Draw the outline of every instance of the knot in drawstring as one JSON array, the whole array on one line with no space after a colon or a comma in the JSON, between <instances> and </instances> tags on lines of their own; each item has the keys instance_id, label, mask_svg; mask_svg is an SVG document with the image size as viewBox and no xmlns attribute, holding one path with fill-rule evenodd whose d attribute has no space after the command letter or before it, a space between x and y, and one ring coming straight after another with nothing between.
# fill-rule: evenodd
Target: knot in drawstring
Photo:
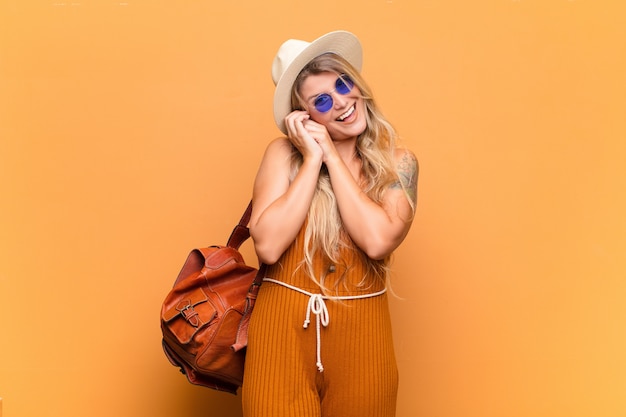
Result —
<instances>
[{"instance_id":1,"label":"knot in drawstring","mask_svg":"<svg viewBox=\"0 0 626 417\"><path fill-rule=\"evenodd\" d=\"M303 327L307 328L310 321L310 314L313 313L316 317L316 322L321 323L325 328L329 322L329 316L327 307L324 298L321 294L311 294L309 300L307 308L306 317Z\"/></svg>"},{"instance_id":2,"label":"knot in drawstring","mask_svg":"<svg viewBox=\"0 0 626 417\"><path fill-rule=\"evenodd\" d=\"M321 373L324 369L321 360L321 326L327 327L329 320L329 316L327 307L324 298L321 294L310 294L310 296L307 308L306 317L303 326L306 330L310 322L310 314L312 313L316 316L317 354L317 360L316 365Z\"/></svg>"}]
</instances>

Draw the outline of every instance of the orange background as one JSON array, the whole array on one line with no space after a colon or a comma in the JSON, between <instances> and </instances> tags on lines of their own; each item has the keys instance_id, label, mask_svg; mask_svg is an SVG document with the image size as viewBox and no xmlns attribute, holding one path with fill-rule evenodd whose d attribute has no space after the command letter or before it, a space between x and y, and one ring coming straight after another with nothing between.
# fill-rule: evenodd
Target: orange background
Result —
<instances>
[{"instance_id":1,"label":"orange background","mask_svg":"<svg viewBox=\"0 0 626 417\"><path fill-rule=\"evenodd\" d=\"M554 0L439 1L433 0L256 1L68 0L5 1L0 4L0 387L5 417L194 416L241 416L239 398L192 386L166 361L160 346L159 309L190 248L224 242L250 197L252 180L266 144L280 133L273 124L270 67L277 46L288 37L311 39L338 27L355 32L364 43L364 71L383 109L421 161L419 208L414 227L396 256L392 310L401 381L398 417L558 417L626 415L626 16L622 1ZM250 262L253 258L249 243L244 249Z\"/></svg>"}]
</instances>

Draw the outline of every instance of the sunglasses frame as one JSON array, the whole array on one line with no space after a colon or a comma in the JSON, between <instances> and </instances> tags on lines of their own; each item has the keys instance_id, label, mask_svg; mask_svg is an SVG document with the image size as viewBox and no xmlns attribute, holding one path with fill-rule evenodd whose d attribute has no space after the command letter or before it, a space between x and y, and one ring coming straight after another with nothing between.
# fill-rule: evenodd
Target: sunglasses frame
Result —
<instances>
[{"instance_id":1,"label":"sunglasses frame","mask_svg":"<svg viewBox=\"0 0 626 417\"><path fill-rule=\"evenodd\" d=\"M354 81L346 74L340 74L335 82L335 88L329 92L326 92L319 94L311 99L313 103L313 107L320 113L326 113L331 110L334 105L334 101L331 93L338 93L342 95L346 95L351 92L354 87ZM321 97L324 101L322 103L318 103Z\"/></svg>"}]
</instances>

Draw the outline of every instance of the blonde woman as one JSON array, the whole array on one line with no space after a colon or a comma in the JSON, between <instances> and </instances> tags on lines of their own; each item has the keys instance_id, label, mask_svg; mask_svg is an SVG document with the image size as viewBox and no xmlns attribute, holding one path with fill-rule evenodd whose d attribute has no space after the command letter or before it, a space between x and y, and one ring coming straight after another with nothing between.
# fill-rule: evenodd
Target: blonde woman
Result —
<instances>
[{"instance_id":1,"label":"blonde woman","mask_svg":"<svg viewBox=\"0 0 626 417\"><path fill-rule=\"evenodd\" d=\"M277 125L286 136L269 143L255 180L250 228L257 255L268 267L251 319L243 391L243 409L245 417L352 417L390 417L395 415L398 375L394 354L386 288L390 256L407 235L413 219L416 205L418 165L413 152L397 147L395 132L376 106L370 90L360 75L362 52L359 40L347 31L330 32L312 42L289 39L279 48L271 73L275 82L274 113Z\"/></svg>"}]
</instances>

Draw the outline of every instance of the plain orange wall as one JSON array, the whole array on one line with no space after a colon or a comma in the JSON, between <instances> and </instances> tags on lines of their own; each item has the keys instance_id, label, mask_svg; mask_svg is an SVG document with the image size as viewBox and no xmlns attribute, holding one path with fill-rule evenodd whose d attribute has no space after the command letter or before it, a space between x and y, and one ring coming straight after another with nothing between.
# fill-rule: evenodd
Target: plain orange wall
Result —
<instances>
[{"instance_id":1,"label":"plain orange wall","mask_svg":"<svg viewBox=\"0 0 626 417\"><path fill-rule=\"evenodd\" d=\"M256 1L181 1L37 0L0 2L0 389L5 417L240 416L239 398L192 386L166 361L160 347L159 308L190 248L224 241L248 200L256 167L266 144L279 133L272 122L270 64L279 43L290 37L309 39L338 28L354 31L365 45L364 70L384 110L421 161L420 200L415 226L396 256L392 310L401 381L398 417L620 417L626 414L626 88L626 14L621 1L559 0L438 1L434 0Z\"/></svg>"}]
</instances>

